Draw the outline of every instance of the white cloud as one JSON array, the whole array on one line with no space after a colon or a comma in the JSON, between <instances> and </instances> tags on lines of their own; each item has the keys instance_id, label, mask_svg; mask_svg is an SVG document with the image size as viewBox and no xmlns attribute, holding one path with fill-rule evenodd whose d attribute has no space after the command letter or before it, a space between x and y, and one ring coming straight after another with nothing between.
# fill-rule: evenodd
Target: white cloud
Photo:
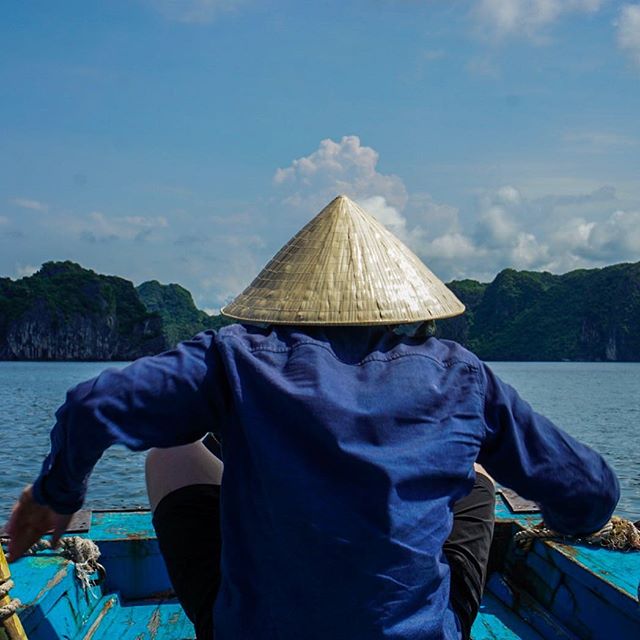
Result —
<instances>
[{"instance_id":1,"label":"white cloud","mask_svg":"<svg viewBox=\"0 0 640 640\"><path fill-rule=\"evenodd\" d=\"M515 205L520 204L521 200L521 195L519 191L515 187L507 185L499 188L496 192L495 197L496 201L503 204L509 205L513 204Z\"/></svg>"},{"instance_id":2,"label":"white cloud","mask_svg":"<svg viewBox=\"0 0 640 640\"><path fill-rule=\"evenodd\" d=\"M434 237L449 233L455 233L459 231L459 209L446 203L437 202L428 194L416 196L411 195L409 206L415 213L413 217L422 230L423 235L427 236Z\"/></svg>"},{"instance_id":3,"label":"white cloud","mask_svg":"<svg viewBox=\"0 0 640 640\"><path fill-rule=\"evenodd\" d=\"M540 243L534 234L525 232L519 232L516 236L515 244L511 247L508 254L512 264L522 268L530 269L541 268L548 264L549 256L549 250L546 245Z\"/></svg>"},{"instance_id":4,"label":"white cloud","mask_svg":"<svg viewBox=\"0 0 640 640\"><path fill-rule=\"evenodd\" d=\"M166 18L170 20L190 24L207 24L213 22L220 14L229 12L234 10L246 3L246 0L147 0L149 4L162 14Z\"/></svg>"},{"instance_id":5,"label":"white cloud","mask_svg":"<svg viewBox=\"0 0 640 640\"><path fill-rule=\"evenodd\" d=\"M28 209L45 213L48 211L49 207L48 205L39 201L31 199L23 198L14 198L9 202L21 208Z\"/></svg>"},{"instance_id":6,"label":"white cloud","mask_svg":"<svg viewBox=\"0 0 640 640\"><path fill-rule=\"evenodd\" d=\"M338 194L344 194L359 201L377 196L384 198L388 205L401 210L407 202L407 192L403 181L397 176L378 172L377 167L379 155L373 148L362 145L358 135L345 136L338 142L328 139L322 140L317 150L306 156L296 159L286 168L279 168L274 175L275 184L287 188L288 194L286 201L290 204L316 207L325 204Z\"/></svg>"},{"instance_id":7,"label":"white cloud","mask_svg":"<svg viewBox=\"0 0 640 640\"><path fill-rule=\"evenodd\" d=\"M9 219L8 218L4 216L0 216L0 225L4 225L9 223Z\"/></svg>"},{"instance_id":8,"label":"white cloud","mask_svg":"<svg viewBox=\"0 0 640 640\"><path fill-rule=\"evenodd\" d=\"M470 277L489 281L500 270L507 267L521 269L544 270L559 273L576 268L601 266L617 262L640 260L640 211L606 210L616 200L615 189L605 186L584 194L552 194L530 200L518 189L511 185L483 193L478 197L477 207L458 220L458 216L451 217L449 229L441 225L438 234L420 233L408 222L407 235L414 251L443 279ZM575 211L581 211L584 215L575 215Z\"/></svg>"},{"instance_id":9,"label":"white cloud","mask_svg":"<svg viewBox=\"0 0 640 640\"><path fill-rule=\"evenodd\" d=\"M486 36L500 39L512 36L524 35L530 38L538 38L543 31L552 25L565 15L572 13L595 13L602 5L605 0L477 0L473 10L473 16L479 29Z\"/></svg>"},{"instance_id":10,"label":"white cloud","mask_svg":"<svg viewBox=\"0 0 640 640\"><path fill-rule=\"evenodd\" d=\"M481 214L476 234L480 241L487 246L497 248L508 246L512 244L518 236L518 228L511 214L503 207L493 205Z\"/></svg>"},{"instance_id":11,"label":"white cloud","mask_svg":"<svg viewBox=\"0 0 640 640\"><path fill-rule=\"evenodd\" d=\"M640 67L640 4L627 4L621 8L617 24L617 38L618 46L628 55L634 63Z\"/></svg>"},{"instance_id":12,"label":"white cloud","mask_svg":"<svg viewBox=\"0 0 640 640\"><path fill-rule=\"evenodd\" d=\"M469 277L490 281L498 271L507 267L561 272L580 267L600 266L616 261L640 259L640 214L627 211L614 211L620 206L614 187L604 185L587 192L543 193L531 198L515 185L506 185L480 193L474 208L463 212L445 203L436 202L429 194L408 194L403 181L397 176L378 172L379 155L373 148L363 146L357 136L347 136L339 142L324 140L314 152L297 160L275 173L274 180L288 203L307 218L338 193L345 192L409 245L437 275L445 279Z\"/></svg>"},{"instance_id":13,"label":"white cloud","mask_svg":"<svg viewBox=\"0 0 640 640\"><path fill-rule=\"evenodd\" d=\"M596 152L603 152L618 148L632 147L638 144L637 140L626 135L613 132L601 131L574 131L565 133L563 137L564 141L574 145L582 150L588 150ZM638 40L638 51L640 55L640 23L639 21Z\"/></svg>"},{"instance_id":14,"label":"white cloud","mask_svg":"<svg viewBox=\"0 0 640 640\"><path fill-rule=\"evenodd\" d=\"M437 237L423 248L422 253L427 253L426 259L444 259L450 261L457 261L475 257L483 253L482 249L474 245L472 240L467 236L463 234L454 232L455 233L446 233Z\"/></svg>"},{"instance_id":15,"label":"white cloud","mask_svg":"<svg viewBox=\"0 0 640 640\"><path fill-rule=\"evenodd\" d=\"M478 197L477 209L461 223L459 212L450 217L450 228L437 235L411 234L418 241L414 249L439 276L447 279L455 277L473 277L486 280L492 279L496 272L507 266L522 268L538 268L548 259L548 249L527 226L528 203L519 190L510 184L497 189L485 192Z\"/></svg>"},{"instance_id":16,"label":"white cloud","mask_svg":"<svg viewBox=\"0 0 640 640\"><path fill-rule=\"evenodd\" d=\"M630 211L616 210L605 221L583 224L572 251L577 255L593 261L622 261L626 260L635 261L640 260L640 211Z\"/></svg>"},{"instance_id":17,"label":"white cloud","mask_svg":"<svg viewBox=\"0 0 640 640\"><path fill-rule=\"evenodd\" d=\"M29 277L36 273L39 269L39 267L32 265L27 265L17 264L16 267L16 277L18 278Z\"/></svg>"},{"instance_id":18,"label":"white cloud","mask_svg":"<svg viewBox=\"0 0 640 640\"><path fill-rule=\"evenodd\" d=\"M487 247L497 248L514 247L518 241L519 235L519 228L514 214L519 211L522 201L522 197L520 193L514 186L507 185L481 195L479 199L479 211L477 215L478 220L475 232L476 238Z\"/></svg>"},{"instance_id":19,"label":"white cloud","mask_svg":"<svg viewBox=\"0 0 640 640\"><path fill-rule=\"evenodd\" d=\"M404 238L406 235L406 219L396 208L389 205L384 197L380 196L375 196L358 201L360 205L377 220L399 237Z\"/></svg>"},{"instance_id":20,"label":"white cloud","mask_svg":"<svg viewBox=\"0 0 640 640\"><path fill-rule=\"evenodd\" d=\"M94 211L85 216L65 220L69 229L80 235L82 239L88 242L107 242L117 240L131 240L144 241L154 230L168 227L168 220L162 216L156 217L130 216L118 217L110 217L99 211Z\"/></svg>"}]
</instances>

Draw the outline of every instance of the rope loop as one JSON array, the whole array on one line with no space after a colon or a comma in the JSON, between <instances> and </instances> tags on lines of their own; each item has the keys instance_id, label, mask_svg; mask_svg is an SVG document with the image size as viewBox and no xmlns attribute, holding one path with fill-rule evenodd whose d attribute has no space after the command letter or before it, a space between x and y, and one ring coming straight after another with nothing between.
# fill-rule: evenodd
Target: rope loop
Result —
<instances>
[{"instance_id":1,"label":"rope loop","mask_svg":"<svg viewBox=\"0 0 640 640\"><path fill-rule=\"evenodd\" d=\"M10 590L14 587L14 583L12 579L7 579L7 580L1 583L0 584L0 600L6 596L7 596Z\"/></svg>"},{"instance_id":2,"label":"rope loop","mask_svg":"<svg viewBox=\"0 0 640 640\"><path fill-rule=\"evenodd\" d=\"M14 615L22 605L21 601L18 599L12 599L9 603L0 607L0 622Z\"/></svg>"},{"instance_id":3,"label":"rope loop","mask_svg":"<svg viewBox=\"0 0 640 640\"><path fill-rule=\"evenodd\" d=\"M57 552L60 556L73 562L75 566L75 574L85 590L102 582L106 576L106 570L98 561L101 553L97 545L90 539L77 536L62 537L59 542L59 550L53 549L49 540L41 540L35 543L24 555L34 555L43 550L52 550ZM89 577L98 572L98 578L94 580Z\"/></svg>"},{"instance_id":4,"label":"rope loop","mask_svg":"<svg viewBox=\"0 0 640 640\"><path fill-rule=\"evenodd\" d=\"M14 615L22 605L21 601L18 599L9 599L8 602L0 607L0 624L6 619ZM0 601L7 597L10 591L14 586L14 580L8 578L0 582Z\"/></svg>"},{"instance_id":5,"label":"rope loop","mask_svg":"<svg viewBox=\"0 0 640 640\"><path fill-rule=\"evenodd\" d=\"M618 516L613 516L600 530L587 536L571 536L561 534L547 527L542 523L525 529L515 534L514 541L522 548L528 549L535 539L544 539L553 540L565 543L583 543L596 546L601 546L608 549L620 551L635 551L640 550L640 531L633 522Z\"/></svg>"}]
</instances>

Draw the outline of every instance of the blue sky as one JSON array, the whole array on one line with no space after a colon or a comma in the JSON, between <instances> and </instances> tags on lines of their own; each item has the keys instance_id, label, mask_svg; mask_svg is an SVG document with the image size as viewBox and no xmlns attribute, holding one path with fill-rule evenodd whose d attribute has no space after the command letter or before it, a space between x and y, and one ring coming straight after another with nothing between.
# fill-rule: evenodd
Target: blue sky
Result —
<instances>
[{"instance_id":1,"label":"blue sky","mask_svg":"<svg viewBox=\"0 0 640 640\"><path fill-rule=\"evenodd\" d=\"M201 307L214 310L241 290L280 246L337 193L348 193L407 242L442 279L469 277L489 280L504 266L561 272L640 258L640 3L605 0L365 0L309 2L278 0L112 0L108 2L17 2L4 2L0 35L0 275L15 278L32 273L43 261L70 259L95 270L141 281L152 278L187 286Z\"/></svg>"}]
</instances>

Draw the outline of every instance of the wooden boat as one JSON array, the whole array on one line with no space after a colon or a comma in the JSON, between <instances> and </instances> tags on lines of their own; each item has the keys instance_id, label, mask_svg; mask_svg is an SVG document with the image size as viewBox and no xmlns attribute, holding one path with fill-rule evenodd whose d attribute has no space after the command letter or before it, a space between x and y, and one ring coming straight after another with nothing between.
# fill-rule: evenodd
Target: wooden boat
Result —
<instances>
[{"instance_id":1,"label":"wooden boat","mask_svg":"<svg viewBox=\"0 0 640 640\"><path fill-rule=\"evenodd\" d=\"M474 640L545 639L640 639L640 610L638 588L640 577L640 553L624 553L584 545L570 546L556 542L537 540L526 552L513 543L515 531L540 521L538 517L506 492L499 495L496 511L497 521L487 586L480 613L471 633ZM85 514L85 522L78 523L79 535L95 540L101 552L100 561L106 571L103 581L84 589L75 576L73 564L51 551L44 551L11 565L14 586L9 597L21 599L24 608L18 613L25 635L19 635L17 619L3 631L0 622L0 640L22 637L31 640L182 640L194 637L193 628L173 596L151 523L149 511L129 511L95 511Z\"/></svg>"}]
</instances>

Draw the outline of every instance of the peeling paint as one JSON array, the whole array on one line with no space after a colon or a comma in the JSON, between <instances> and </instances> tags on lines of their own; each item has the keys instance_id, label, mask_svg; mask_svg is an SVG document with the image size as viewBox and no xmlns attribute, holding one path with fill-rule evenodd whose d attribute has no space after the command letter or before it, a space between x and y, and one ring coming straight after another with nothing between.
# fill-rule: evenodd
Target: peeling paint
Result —
<instances>
[{"instance_id":1,"label":"peeling paint","mask_svg":"<svg viewBox=\"0 0 640 640\"><path fill-rule=\"evenodd\" d=\"M157 635L161 620L160 611L158 607L153 613L147 625L151 640L155 639Z\"/></svg>"},{"instance_id":2,"label":"peeling paint","mask_svg":"<svg viewBox=\"0 0 640 640\"><path fill-rule=\"evenodd\" d=\"M37 602L47 593L63 580L67 576L68 572L68 568L70 563L67 561L63 567L50 579L38 593L32 602Z\"/></svg>"},{"instance_id":3,"label":"peeling paint","mask_svg":"<svg viewBox=\"0 0 640 640\"><path fill-rule=\"evenodd\" d=\"M109 611L116 603L117 601L115 597L108 599L104 604L101 611L96 619L92 624L86 634L82 640L91 640L96 632L99 628L102 621Z\"/></svg>"}]
</instances>

